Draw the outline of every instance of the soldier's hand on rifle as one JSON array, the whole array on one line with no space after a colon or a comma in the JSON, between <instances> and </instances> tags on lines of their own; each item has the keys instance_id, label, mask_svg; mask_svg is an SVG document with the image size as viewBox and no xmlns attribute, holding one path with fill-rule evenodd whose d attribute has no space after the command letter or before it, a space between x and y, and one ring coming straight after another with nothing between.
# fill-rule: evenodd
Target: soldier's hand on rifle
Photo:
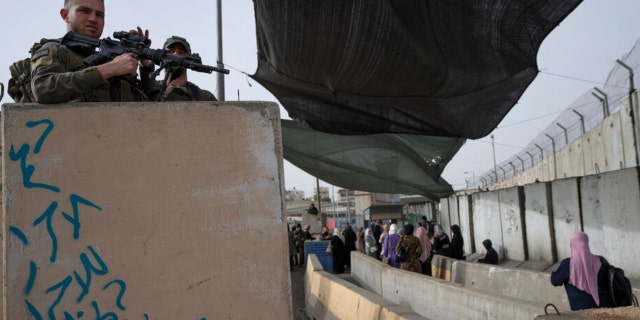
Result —
<instances>
[{"instance_id":1,"label":"soldier's hand on rifle","mask_svg":"<svg viewBox=\"0 0 640 320\"><path fill-rule=\"evenodd\" d=\"M131 76L135 77L137 73L138 61L134 58L132 53L126 53L116 57L112 60L106 63L99 65L96 67L104 79L108 79L115 76Z\"/></svg>"},{"instance_id":2,"label":"soldier's hand on rifle","mask_svg":"<svg viewBox=\"0 0 640 320\"><path fill-rule=\"evenodd\" d=\"M137 29L133 29L129 31L130 34L139 35L139 36L143 36L148 39L149 39L149 46L151 46L151 40L149 37L149 30L145 28L144 33L140 26L137 26ZM153 66L153 61L148 59L141 59L139 63L140 63L140 67L143 67L148 68Z\"/></svg>"}]
</instances>

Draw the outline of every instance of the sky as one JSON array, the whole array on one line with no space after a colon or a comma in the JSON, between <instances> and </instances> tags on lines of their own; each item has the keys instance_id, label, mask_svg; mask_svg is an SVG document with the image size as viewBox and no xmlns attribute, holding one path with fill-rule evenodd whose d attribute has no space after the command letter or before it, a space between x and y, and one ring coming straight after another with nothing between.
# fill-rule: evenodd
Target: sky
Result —
<instances>
[{"instance_id":1,"label":"sky","mask_svg":"<svg viewBox=\"0 0 640 320\"><path fill-rule=\"evenodd\" d=\"M494 158L490 135L494 135L496 163L500 163L524 148L530 141L553 121L558 114L585 92L604 83L616 60L628 53L640 37L640 0L585 0L545 38L538 53L538 67L541 72L516 104L493 132L483 138L468 141L448 164L442 175L456 190L465 188L465 179L477 177L493 168ZM200 54L204 64L216 66L217 58L217 16L215 0L151 1L133 1L113 0L106 2L106 21L102 37L112 37L114 31L130 30L138 26L149 30L153 48L160 48L166 38L173 35L184 36L190 43L193 51ZM254 6L252 0L222 0L222 21L223 61L230 74L225 76L225 97L227 101L278 101L272 94L248 76L254 73L257 67ZM59 14L64 0L38 0L34 1L8 1L3 4L3 18L0 22L0 41L4 46L0 61L0 80L5 86L5 94L0 103L13 103L12 99L6 94L6 86L10 75L8 67L14 62L27 57L31 46L42 38L60 38L66 33L66 27ZM284 160L285 189L305 190L305 196L312 196L316 185L316 179ZM215 74L189 72L189 80L212 92L217 93ZM289 119L287 111L281 107L281 118ZM320 180L320 185L332 189L330 184ZM341 186L334 186L335 193Z\"/></svg>"}]
</instances>

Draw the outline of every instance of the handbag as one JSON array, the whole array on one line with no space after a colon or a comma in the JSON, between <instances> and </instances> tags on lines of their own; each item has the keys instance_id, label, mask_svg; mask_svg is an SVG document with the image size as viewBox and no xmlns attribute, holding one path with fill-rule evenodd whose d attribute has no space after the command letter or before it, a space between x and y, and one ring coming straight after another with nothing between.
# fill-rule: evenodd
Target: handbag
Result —
<instances>
[{"instance_id":1,"label":"handbag","mask_svg":"<svg viewBox=\"0 0 640 320\"><path fill-rule=\"evenodd\" d=\"M395 262L400 262L398 263L404 262L408 259L409 247L407 246L402 246L400 242L399 244L396 248L395 253Z\"/></svg>"},{"instance_id":2,"label":"handbag","mask_svg":"<svg viewBox=\"0 0 640 320\"><path fill-rule=\"evenodd\" d=\"M327 247L326 252L327 254L332 255L332 246L330 243Z\"/></svg>"}]
</instances>

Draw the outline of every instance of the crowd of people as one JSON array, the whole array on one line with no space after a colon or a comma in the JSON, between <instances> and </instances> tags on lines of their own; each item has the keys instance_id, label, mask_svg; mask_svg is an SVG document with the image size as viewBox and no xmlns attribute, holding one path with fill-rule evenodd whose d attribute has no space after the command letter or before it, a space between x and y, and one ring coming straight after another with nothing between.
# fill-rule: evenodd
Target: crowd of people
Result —
<instances>
[{"instance_id":1,"label":"crowd of people","mask_svg":"<svg viewBox=\"0 0 640 320\"><path fill-rule=\"evenodd\" d=\"M437 254L461 260L465 260L464 251L464 241L459 225L452 225L451 230L453 235L451 240L441 225L428 221L424 215L416 227L411 224L407 224L400 228L397 224L375 221L367 228L359 227L357 232L353 230L351 225L347 224L342 228L335 228L331 236L328 227L323 227L319 240L330 240L331 251L334 273L342 273L351 266L351 251L357 251L388 264L393 267L411 271L431 276L431 258ZM489 239L487 257L481 262L497 264L497 253L491 247ZM406 251L407 255L401 259L395 255L400 250ZM304 248L297 250L304 255ZM301 235L298 239L304 239ZM494 253L496 259L493 261Z\"/></svg>"},{"instance_id":2,"label":"crowd of people","mask_svg":"<svg viewBox=\"0 0 640 320\"><path fill-rule=\"evenodd\" d=\"M451 238L440 224L427 220L426 216L422 216L422 220L417 225L407 224L401 227L394 223L384 223L375 220L368 228L360 227L355 232L351 225L347 224L340 228L334 228L332 233L328 227L323 226L317 240L330 241L329 245L332 258L334 273L344 273L351 265L351 252L356 251L381 261L393 267L427 275L431 275L431 260L434 255L440 255L460 260L465 260L464 247L464 239L460 228L457 224L451 226ZM290 256L290 267L304 267L304 242L310 240L316 240L311 234L309 225L303 226L299 223L289 230ZM478 260L479 263L498 264L498 254L492 246L491 240L487 239L482 242L486 250L486 256ZM400 251L406 251L406 256L401 259L395 255Z\"/></svg>"},{"instance_id":3,"label":"crowd of people","mask_svg":"<svg viewBox=\"0 0 640 320\"><path fill-rule=\"evenodd\" d=\"M377 220L368 228L359 227L356 233L348 223L342 228L334 228L332 235L327 227L323 227L318 240L329 240L333 265L333 272L339 274L344 273L351 265L351 252L356 251L381 261L393 267L431 276L431 260L434 255L441 255L460 260L465 260L464 249L464 240L459 225L451 225L452 238L447 234L440 224L430 222L424 217L417 227L407 223L400 229L396 223L384 224ZM563 259L555 272L551 272L551 284L555 286L564 286L566 290L572 310L607 307L612 305L607 288L607 271L603 258L593 254L589 251L588 237L584 232L576 231L570 237L571 258ZM310 227L297 224L294 231L289 233L290 239L291 266L304 265L304 241L314 240L309 231ZM479 263L498 264L499 257L490 239L486 239L482 243L486 250L485 256L477 261Z\"/></svg>"}]
</instances>

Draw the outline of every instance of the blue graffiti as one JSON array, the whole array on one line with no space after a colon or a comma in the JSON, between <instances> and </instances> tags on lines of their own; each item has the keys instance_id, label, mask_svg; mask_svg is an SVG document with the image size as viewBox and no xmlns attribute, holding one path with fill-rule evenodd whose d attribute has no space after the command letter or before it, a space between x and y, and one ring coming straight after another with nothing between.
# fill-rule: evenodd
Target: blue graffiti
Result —
<instances>
[{"instance_id":1,"label":"blue graffiti","mask_svg":"<svg viewBox=\"0 0 640 320\"><path fill-rule=\"evenodd\" d=\"M37 309L27 300L25 300L25 302L29 311L35 320L41 320L43 319L41 315Z\"/></svg>"},{"instance_id":2,"label":"blue graffiti","mask_svg":"<svg viewBox=\"0 0 640 320\"><path fill-rule=\"evenodd\" d=\"M52 243L52 249L49 261L53 263L56 261L57 249L57 236L53 230L51 220L52 222L52 217L58 205L57 201L53 201L41 216L36 219L33 224L34 227L38 225L44 221L46 221L46 228Z\"/></svg>"},{"instance_id":3,"label":"blue graffiti","mask_svg":"<svg viewBox=\"0 0 640 320\"><path fill-rule=\"evenodd\" d=\"M120 279L116 279L108 283L103 287L103 291L113 284L116 284L120 286L120 288L116 301L116 305L119 309L123 311L127 309L122 304L122 299L126 290L126 283Z\"/></svg>"},{"instance_id":4,"label":"blue graffiti","mask_svg":"<svg viewBox=\"0 0 640 320\"><path fill-rule=\"evenodd\" d=\"M118 315L112 312L109 312L102 316L101 317L100 312L96 301L94 301L91 303L96 313L96 320L106 320L109 318L112 320L118 320Z\"/></svg>"},{"instance_id":5,"label":"blue graffiti","mask_svg":"<svg viewBox=\"0 0 640 320\"><path fill-rule=\"evenodd\" d=\"M30 267L29 276L25 290L25 295L29 295L33 287L35 280L37 272L37 267L34 261L30 261Z\"/></svg>"},{"instance_id":6,"label":"blue graffiti","mask_svg":"<svg viewBox=\"0 0 640 320\"><path fill-rule=\"evenodd\" d=\"M87 310L60 310L56 312L70 287L77 285L80 290L76 303L79 309L88 308L88 305L80 306L81 302L89 297L94 276L106 276L109 272L108 266L92 246L87 246L88 253L80 253L79 258L82 270L74 270L62 280L45 290L45 294L51 294L55 297L48 307L46 314L50 320L56 320L56 314L63 315L65 320L77 320L84 317L93 318ZM24 142L17 150L12 144L9 151L9 159L15 162L19 160L23 186L28 189L37 188L44 189L59 193L61 189L54 185L32 181L37 168L28 162L29 154L39 154L47 138L55 127L53 121L46 119L25 122L27 128L45 127L32 149L30 144ZM58 236L53 227L55 214L59 206L58 201L52 201L44 212L32 222L33 228L44 225L51 242L51 252L49 260L52 264L56 262L58 253ZM61 217L73 226L73 239L78 240L81 234L81 222L80 205L102 211L101 207L88 199L76 194L71 194L68 199L72 209L72 214L60 210ZM126 282L121 279L115 279L108 282L102 287L102 291L112 290L111 287L116 288L115 306L122 311L126 310L123 301L127 288ZM37 278L47 278L38 275L38 265L32 260L29 264L29 273L24 293L26 297L32 296ZM110 311L103 314L97 301L93 300L90 304L95 314L95 320L120 320L116 312ZM31 315L30 319L43 320L42 314L31 301L43 301L42 297L37 300L25 300L26 309ZM23 245L28 246L30 242L25 233L17 227L9 226L9 232L20 240ZM143 313L144 319L149 320L149 314ZM78 292L73 289L68 292ZM207 320L203 316L200 320Z\"/></svg>"},{"instance_id":7,"label":"blue graffiti","mask_svg":"<svg viewBox=\"0 0 640 320\"><path fill-rule=\"evenodd\" d=\"M108 268L100 257L91 246L88 246L88 249L93 255L100 268L98 268L91 264L87 255L83 253L80 255L80 259L85 271L86 279L82 280L79 274L74 270L74 275L78 283L81 287L82 291L80 295L77 300L78 303L81 302L85 295L88 294L92 279L91 274L91 270L97 275L106 275L108 272Z\"/></svg>"},{"instance_id":8,"label":"blue graffiti","mask_svg":"<svg viewBox=\"0 0 640 320\"><path fill-rule=\"evenodd\" d=\"M56 192L60 192L59 188L54 186L42 183L32 182L31 179L36 167L30 164L27 166L26 159L30 149L29 145L23 144L19 151L16 153L13 144L10 148L9 157L13 162L20 160L21 171L23 176L23 186L26 188L40 188L50 190Z\"/></svg>"},{"instance_id":9,"label":"blue graffiti","mask_svg":"<svg viewBox=\"0 0 640 320\"><path fill-rule=\"evenodd\" d=\"M79 233L81 225L79 220L78 203L83 204L94 208L101 211L101 208L90 201L82 197L75 194L72 194L69 198L73 211L73 217L69 216L67 213L63 212L62 213L66 220L68 220L74 227L74 231L73 235L74 239L79 239Z\"/></svg>"},{"instance_id":10,"label":"blue graffiti","mask_svg":"<svg viewBox=\"0 0 640 320\"><path fill-rule=\"evenodd\" d=\"M27 157L31 147L25 143L20 147L18 152L15 151L14 145L11 145L9 155L10 160L15 162L20 160L20 165L23 178L23 186L26 188L40 188L49 190L55 192L61 192L58 187L42 183L32 182L31 179L35 171L35 167L31 164L27 164ZM53 130L54 125L52 121L47 119L36 121L30 121L26 123L26 127L32 128L44 123L47 126L36 143L34 150L34 154L39 153L42 145L51 131Z\"/></svg>"},{"instance_id":11,"label":"blue graffiti","mask_svg":"<svg viewBox=\"0 0 640 320\"><path fill-rule=\"evenodd\" d=\"M10 225L9 230L10 232L18 237L24 245L28 245L28 240L27 238L21 230L15 227L11 226Z\"/></svg>"},{"instance_id":12,"label":"blue graffiti","mask_svg":"<svg viewBox=\"0 0 640 320\"><path fill-rule=\"evenodd\" d=\"M48 313L50 320L56 320L54 309L59 304L63 297L66 290L70 285L72 283L72 279L71 276L67 276L64 280L46 290L46 294L54 291L60 288L60 291L58 295L55 300L49 308Z\"/></svg>"},{"instance_id":13,"label":"blue graffiti","mask_svg":"<svg viewBox=\"0 0 640 320\"><path fill-rule=\"evenodd\" d=\"M44 124L48 125L38 140L36 144L34 149L34 153L37 154L40 152L41 147L46 139L46 138L53 129L54 128L54 124L51 120L47 119L42 119L44 120L34 121L29 121L26 123L26 127L30 128L34 128L40 124Z\"/></svg>"}]
</instances>

